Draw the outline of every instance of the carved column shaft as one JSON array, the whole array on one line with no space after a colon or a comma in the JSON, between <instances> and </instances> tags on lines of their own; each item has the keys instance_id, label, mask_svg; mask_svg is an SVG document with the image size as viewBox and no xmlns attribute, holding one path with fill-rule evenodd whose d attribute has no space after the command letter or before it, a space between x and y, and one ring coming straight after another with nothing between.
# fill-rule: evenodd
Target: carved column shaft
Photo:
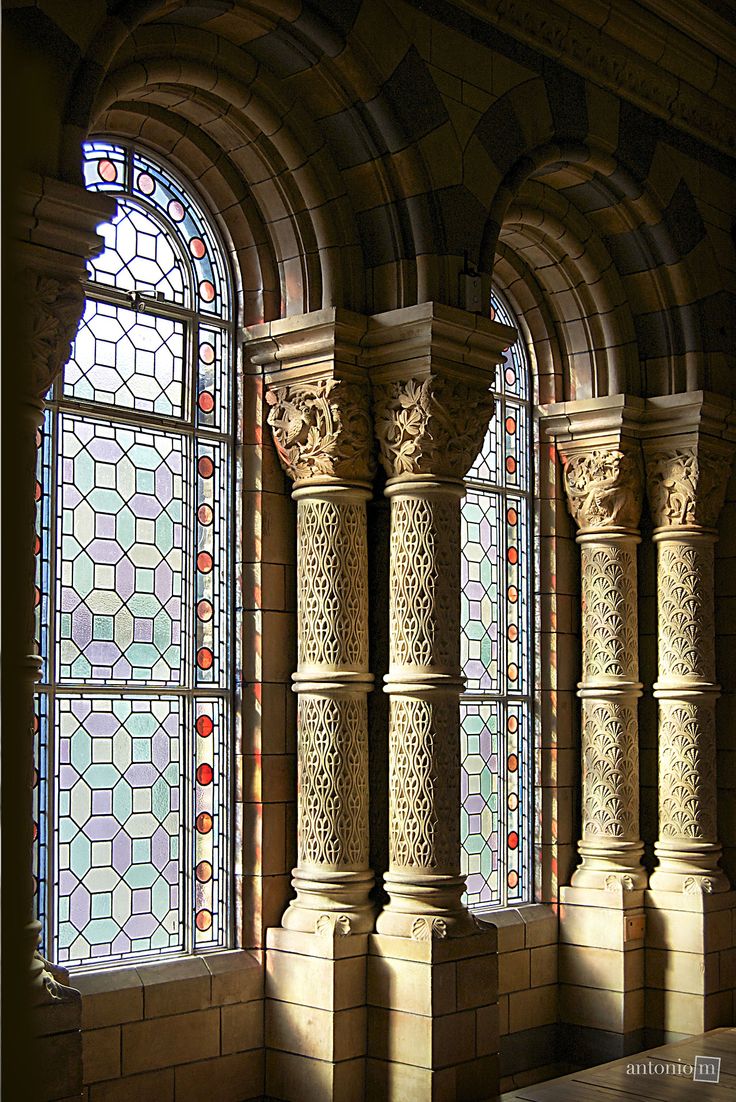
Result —
<instances>
[{"instance_id":1,"label":"carved column shaft","mask_svg":"<svg viewBox=\"0 0 736 1102\"><path fill-rule=\"evenodd\" d=\"M636 545L641 541L637 531L642 500L642 474L638 450L600 447L579 452L569 449L565 467L565 486L572 515L579 526L577 541L581 546L582 676L578 691L582 712L582 837L579 843L581 863L571 879L574 886L636 889L646 885L646 873L640 862L644 848L639 836L639 781L637 700L641 693L638 668L637 589Z\"/></svg>"},{"instance_id":2,"label":"carved column shaft","mask_svg":"<svg viewBox=\"0 0 736 1102\"><path fill-rule=\"evenodd\" d=\"M271 411L268 418L283 466L295 483L293 495L297 505L298 664L293 686L298 695L298 866L293 873L293 886L297 894L283 917L284 928L331 935L368 932L373 926L373 910L368 898L374 879L368 863L368 745L367 694L373 684L368 669L368 571L366 502L370 495L372 437L367 386L325 377L271 386L267 396Z\"/></svg>"},{"instance_id":3,"label":"carved column shaft","mask_svg":"<svg viewBox=\"0 0 736 1102\"><path fill-rule=\"evenodd\" d=\"M715 679L714 560L715 526L725 492L731 459L728 449L708 449L702 442L670 448L648 447L648 488L657 544L658 678L653 691L659 702L659 836L654 849L660 863L652 875L651 888L668 891L728 891L728 881L718 864L721 852L717 834L717 800L715 707L720 688Z\"/></svg>"},{"instance_id":4,"label":"carved column shaft","mask_svg":"<svg viewBox=\"0 0 736 1102\"><path fill-rule=\"evenodd\" d=\"M481 446L494 407L488 388L504 347L515 338L512 329L486 322L468 333L466 315L426 304L416 308L417 324L396 326L397 363L392 361L390 347L384 353L388 365L372 371L375 425L391 508L390 567L390 664L384 687L389 696L389 866L384 883L390 899L377 919L377 933L422 939L465 935L476 928L461 899L466 885L460 873L460 767L459 696L464 683L460 672L460 504L464 491L463 478ZM467 348L478 341L477 362L470 366ZM442 366L434 367L435 343L441 348Z\"/></svg>"}]
</instances>

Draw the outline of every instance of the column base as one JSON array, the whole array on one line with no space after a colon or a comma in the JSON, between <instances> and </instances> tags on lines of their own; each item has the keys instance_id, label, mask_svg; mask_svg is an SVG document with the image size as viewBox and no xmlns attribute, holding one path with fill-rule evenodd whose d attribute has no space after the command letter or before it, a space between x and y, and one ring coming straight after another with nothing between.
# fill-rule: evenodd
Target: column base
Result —
<instances>
[{"instance_id":1,"label":"column base","mask_svg":"<svg viewBox=\"0 0 736 1102\"><path fill-rule=\"evenodd\" d=\"M643 841L626 842L611 838L597 840L583 839L578 842L578 851L582 862L572 875L571 882L576 888L592 889L615 890L619 882L623 890L630 891L641 890L647 886L648 879L647 872L641 863L644 850Z\"/></svg>"},{"instance_id":2,"label":"column base","mask_svg":"<svg viewBox=\"0 0 736 1102\"><path fill-rule=\"evenodd\" d=\"M736 892L732 890L710 894L698 890L670 892L652 889L644 893L647 921L646 949L647 1009L647 1026L663 1039L672 1034L699 1034L714 1028L733 1024L733 980L730 959L734 945L733 924L736 919Z\"/></svg>"},{"instance_id":3,"label":"column base","mask_svg":"<svg viewBox=\"0 0 736 1102\"><path fill-rule=\"evenodd\" d=\"M292 885L297 893L297 898L291 901L282 919L282 928L305 933L332 934L339 936L367 934L375 928L375 906L367 899L375 881L372 871L326 871L322 869L296 868L292 870Z\"/></svg>"},{"instance_id":4,"label":"column base","mask_svg":"<svg viewBox=\"0 0 736 1102\"><path fill-rule=\"evenodd\" d=\"M376 919L376 933L395 937L410 938L417 941L463 937L477 933L478 927L473 917L461 903L466 881L460 877L428 873L413 872L388 872L383 880L390 899Z\"/></svg>"},{"instance_id":5,"label":"column base","mask_svg":"<svg viewBox=\"0 0 736 1102\"><path fill-rule=\"evenodd\" d=\"M341 937L273 928L267 931L265 995L266 1033L266 1096L288 1102L365 1102L366 1021L366 936Z\"/></svg>"},{"instance_id":6,"label":"column base","mask_svg":"<svg viewBox=\"0 0 736 1102\"><path fill-rule=\"evenodd\" d=\"M366 1097L387 1102L478 1102L497 1098L499 1078L497 996L497 937L495 929L453 939L414 941L406 938L377 934L369 936L368 977L368 1048Z\"/></svg>"},{"instance_id":7,"label":"column base","mask_svg":"<svg viewBox=\"0 0 736 1102\"><path fill-rule=\"evenodd\" d=\"M644 951L645 921L642 890L629 890L617 879L604 889L586 889L575 886L563 887L560 893L560 931L559 976L560 1020L568 1025L604 1032L611 1038L618 1034L622 1044L641 1037L645 1022L645 955Z\"/></svg>"},{"instance_id":8,"label":"column base","mask_svg":"<svg viewBox=\"0 0 736 1102\"><path fill-rule=\"evenodd\" d=\"M654 848L659 864L651 874L649 887L654 891L667 893L708 894L727 892L731 889L729 880L718 864L723 850L720 843L692 842L682 839L656 841Z\"/></svg>"}]
</instances>

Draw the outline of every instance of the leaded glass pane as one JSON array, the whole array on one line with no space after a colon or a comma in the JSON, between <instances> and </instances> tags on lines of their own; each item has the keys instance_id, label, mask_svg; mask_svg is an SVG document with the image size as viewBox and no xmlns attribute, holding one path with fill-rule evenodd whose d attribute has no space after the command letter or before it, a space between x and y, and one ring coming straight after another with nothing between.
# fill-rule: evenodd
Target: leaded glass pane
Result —
<instances>
[{"instance_id":1,"label":"leaded glass pane","mask_svg":"<svg viewBox=\"0 0 736 1102\"><path fill-rule=\"evenodd\" d=\"M180 699L91 697L79 695L61 697L57 703L58 773L55 795L59 812L55 840L57 855L57 931L60 963L98 958L114 959L139 951L183 949L184 945L180 901L184 871L180 862L182 789Z\"/></svg>"},{"instance_id":2,"label":"leaded glass pane","mask_svg":"<svg viewBox=\"0 0 736 1102\"><path fill-rule=\"evenodd\" d=\"M64 374L64 394L69 397L177 417L184 416L184 326L182 322L88 299Z\"/></svg>"},{"instance_id":3,"label":"leaded glass pane","mask_svg":"<svg viewBox=\"0 0 736 1102\"><path fill-rule=\"evenodd\" d=\"M142 430L63 414L60 418L59 514L61 523L58 569L60 582L58 678L78 682L139 681L180 684L182 680L183 503L187 441L179 435Z\"/></svg>"},{"instance_id":4,"label":"leaded glass pane","mask_svg":"<svg viewBox=\"0 0 736 1102\"><path fill-rule=\"evenodd\" d=\"M117 214L101 231L108 247L90 263L86 306L65 374L49 396L45 427L39 438L37 498L37 638L42 664L35 728L37 782L34 789L36 899L47 945L54 958L69 965L99 964L223 946L230 935L230 764L233 716L230 626L232 611L232 323L225 260L214 231L197 200L154 159L117 144L98 140L85 145L86 186L117 195Z\"/></svg>"},{"instance_id":5,"label":"leaded glass pane","mask_svg":"<svg viewBox=\"0 0 736 1102\"><path fill-rule=\"evenodd\" d=\"M462 806L461 818L462 870L467 876L467 902L469 906L497 906L530 898L531 878L533 755L532 737L533 647L531 620L533 564L531 497L532 486L531 441L532 428L528 364L521 339L508 350L498 369L494 393L497 405L480 453L467 476L467 493L462 507L461 614L461 660L467 688L461 702ZM494 291L491 314L504 324L516 325L504 301Z\"/></svg>"}]
</instances>

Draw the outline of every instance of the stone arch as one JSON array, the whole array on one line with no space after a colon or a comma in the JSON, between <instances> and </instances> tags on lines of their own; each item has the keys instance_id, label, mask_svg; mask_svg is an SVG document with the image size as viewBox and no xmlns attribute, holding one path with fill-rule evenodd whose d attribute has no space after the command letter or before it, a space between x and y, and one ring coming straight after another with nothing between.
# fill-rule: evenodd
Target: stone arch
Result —
<instances>
[{"instance_id":1,"label":"stone arch","mask_svg":"<svg viewBox=\"0 0 736 1102\"><path fill-rule=\"evenodd\" d=\"M103 119L122 118L109 113L122 101L129 127L136 112L153 117L152 109L184 119L218 146L217 164L229 159L235 171L248 182L252 209L257 213L255 233L268 237L273 264L264 263L264 319L275 316L271 303L274 292L269 267L278 266L281 313L292 314L334 305L361 310L386 309L438 297L446 290L447 275L436 255L443 228L432 196L431 177L402 108L403 87L423 81L439 103L439 95L422 61L383 0L372 0L392 32L374 58L360 34L351 34L360 4L336 5L330 19L285 3L269 9L252 2L227 13L218 4L197 5L198 19L182 19L180 7L149 1L127 4L99 28L75 77L66 107L62 160L65 177L77 179L79 142ZM166 24L155 22L159 13L167 17ZM189 152L196 157L192 132ZM244 315L258 321L257 311Z\"/></svg>"}]
</instances>

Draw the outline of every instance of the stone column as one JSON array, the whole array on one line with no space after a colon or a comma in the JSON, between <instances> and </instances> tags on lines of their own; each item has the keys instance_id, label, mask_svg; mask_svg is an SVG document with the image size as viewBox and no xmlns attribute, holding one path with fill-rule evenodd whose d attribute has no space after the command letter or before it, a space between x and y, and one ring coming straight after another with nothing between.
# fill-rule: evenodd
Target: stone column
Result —
<instances>
[{"instance_id":1,"label":"stone column","mask_svg":"<svg viewBox=\"0 0 736 1102\"><path fill-rule=\"evenodd\" d=\"M389 700L389 867L384 881L389 900L380 913L370 943L368 1096L395 1102L409 1098L470 1100L492 1096L498 1071L494 1025L496 1018L496 937L494 928L475 922L463 904L464 879L460 873L460 775L459 696L463 683L460 668L460 504L464 491L463 478L481 446L494 408L489 389L505 347L516 338L512 329L437 304L427 303L372 318L366 341L374 399L374 420L391 512L389 669L384 685ZM411 1052L396 1039L417 1038Z\"/></svg>"},{"instance_id":2,"label":"stone column","mask_svg":"<svg viewBox=\"0 0 736 1102\"><path fill-rule=\"evenodd\" d=\"M38 1043L39 1078L34 1096L42 1099L81 1094L82 1079L79 993L70 987L68 973L43 959L37 950L41 926L32 914L32 804L31 800L33 691L40 676L40 659L34 648L33 606L34 570L33 546L37 435L43 420L43 397L67 361L85 301L81 281L86 275L85 260L99 251L104 243L95 231L98 224L114 216L115 203L109 198L57 180L28 175L20 193L14 250L18 271L17 298L18 314L6 319L12 336L19 337L17 360L5 364L16 403L12 431L15 435L13 458L14 528L17 534L8 547L18 585L12 647L6 650L6 693L14 694L13 711L23 736L11 739L6 749L13 764L14 780L8 795L20 805L14 817L18 875L5 871L13 881L18 910L25 912L24 947L17 950L30 974L30 997ZM9 765L4 743L4 770Z\"/></svg>"},{"instance_id":3,"label":"stone column","mask_svg":"<svg viewBox=\"0 0 736 1102\"><path fill-rule=\"evenodd\" d=\"M716 703L719 693L715 670L714 545L736 437L731 401L697 392L650 400L645 445L648 493L657 550L658 675L653 691L658 703L658 784L659 828L654 850L657 861L647 894L647 1020L661 1033L699 1033L732 1022L731 977L721 963L728 957L719 950L732 949L736 896L719 864L721 850L717 830L718 796L716 778Z\"/></svg>"},{"instance_id":4,"label":"stone column","mask_svg":"<svg viewBox=\"0 0 736 1102\"><path fill-rule=\"evenodd\" d=\"M367 695L373 684L368 669L368 574L366 500L371 496L372 435L367 384L336 377L332 370L318 377L272 381L267 392L270 424L281 462L294 484L293 497L297 504L298 667L293 688L298 694L298 867L294 871L293 886L297 894L283 918L284 928L313 932L364 933L373 928L373 910L367 898L374 882L368 863L368 774Z\"/></svg>"},{"instance_id":5,"label":"stone column","mask_svg":"<svg viewBox=\"0 0 736 1102\"><path fill-rule=\"evenodd\" d=\"M732 451L728 446L702 438L672 446L648 446L647 451L648 490L657 547L658 673L653 693L659 702L659 836L654 849L659 862L651 877L651 889L709 893L729 890L729 883L719 864L721 849L717 834L716 737L715 708L720 686L715 682L714 545L717 535L716 527L730 471Z\"/></svg>"},{"instance_id":6,"label":"stone column","mask_svg":"<svg viewBox=\"0 0 736 1102\"><path fill-rule=\"evenodd\" d=\"M577 541L581 548L582 676L577 693L581 700L582 836L578 846L581 861L571 880L578 887L608 888L620 883L628 890L646 887L646 873L642 865L643 845L639 835L639 768L637 703L642 687L638 679L637 543L643 491L642 467L639 444L623 443L614 446L579 449L564 444L564 483L570 511L578 527Z\"/></svg>"},{"instance_id":7,"label":"stone column","mask_svg":"<svg viewBox=\"0 0 736 1102\"><path fill-rule=\"evenodd\" d=\"M245 355L265 370L269 422L281 464L292 482L297 514L298 667L292 682L298 697L298 865L293 871L294 898L285 912L281 927L266 931L266 1094L299 1102L362 1098L366 1045L366 935L374 926L374 908L369 898L374 878L369 866L367 695L374 681L368 670L368 575L366 506L375 469L368 378L360 363L360 345L368 320L342 311L331 309L251 328Z\"/></svg>"},{"instance_id":8,"label":"stone column","mask_svg":"<svg viewBox=\"0 0 736 1102\"><path fill-rule=\"evenodd\" d=\"M560 888L560 1015L571 1035L571 1044L587 1058L610 1058L643 1047L644 1008L643 893L647 881L639 823L639 759L637 707L642 688L638 677L637 550L643 494L643 470L639 432L643 401L619 396L559 404L547 408L546 431L554 437L563 463L563 483L581 551L580 575L582 676L577 688L581 704L581 804L582 836L578 844L580 862L569 885Z\"/></svg>"}]
</instances>

